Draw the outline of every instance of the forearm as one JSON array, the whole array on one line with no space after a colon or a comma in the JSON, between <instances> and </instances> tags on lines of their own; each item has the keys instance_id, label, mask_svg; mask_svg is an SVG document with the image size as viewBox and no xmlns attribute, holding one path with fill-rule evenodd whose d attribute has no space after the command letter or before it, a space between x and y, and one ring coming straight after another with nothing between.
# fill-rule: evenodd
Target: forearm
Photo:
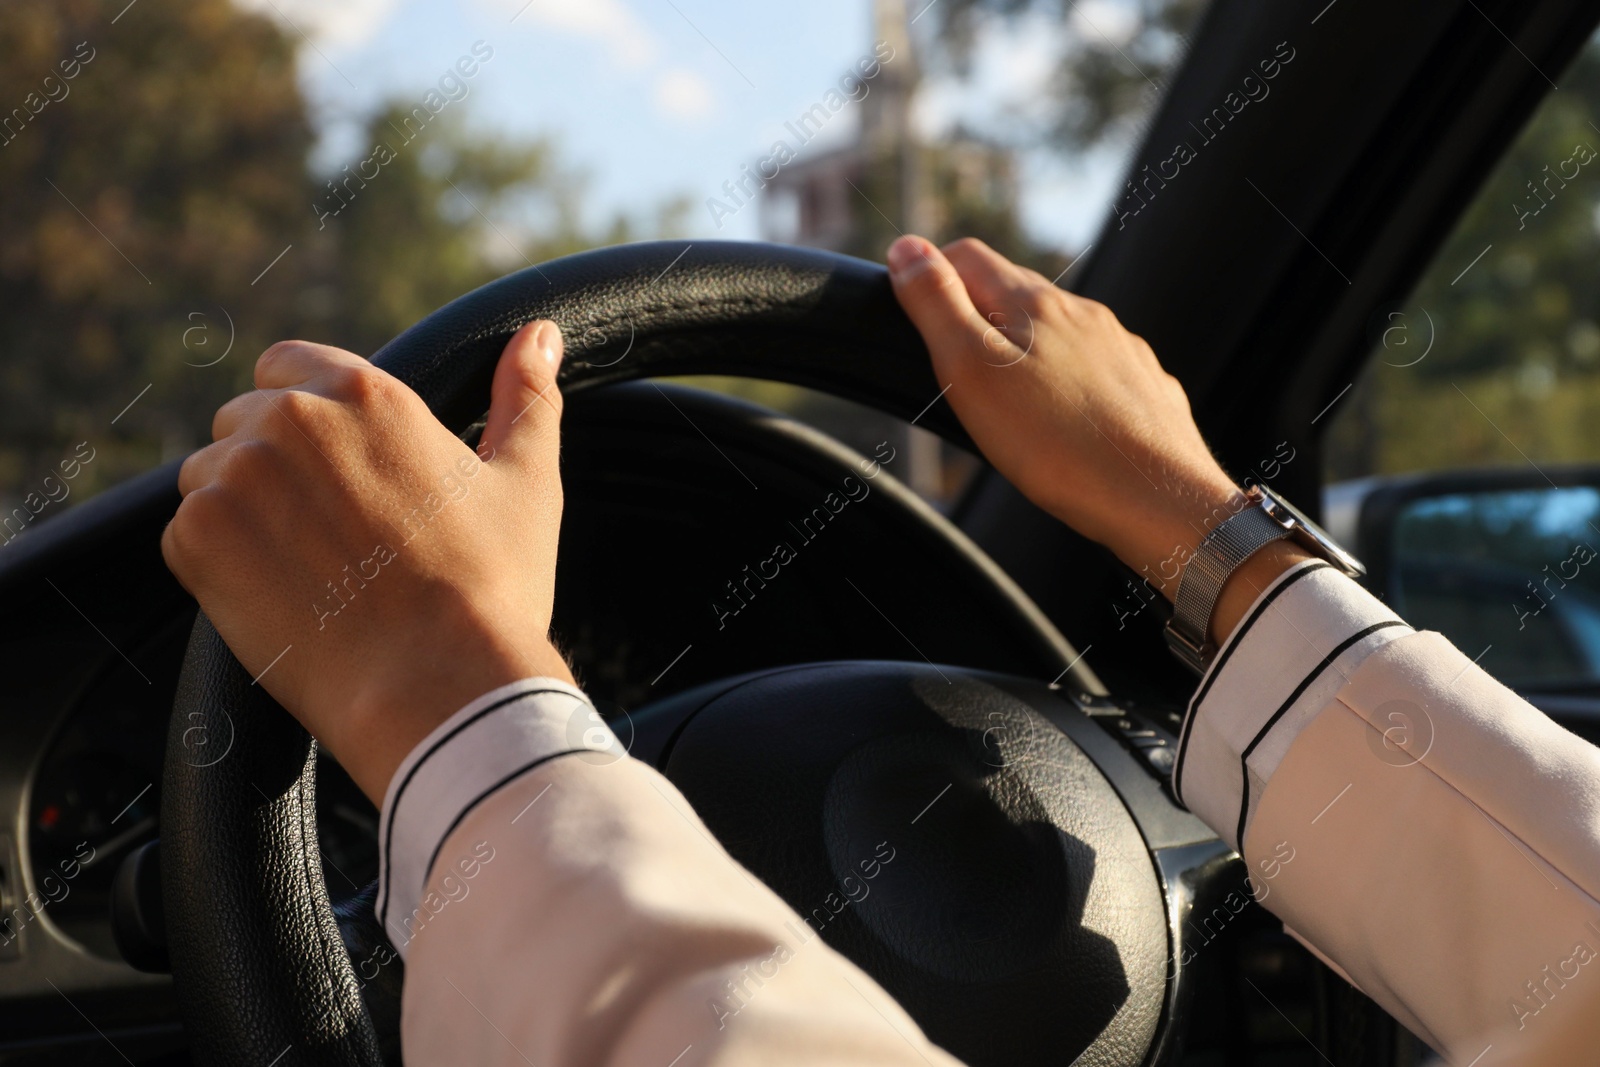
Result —
<instances>
[{"instance_id":1,"label":"forearm","mask_svg":"<svg viewBox=\"0 0 1600 1067\"><path fill-rule=\"evenodd\" d=\"M1222 645L1185 718L1174 777L1181 799L1249 860L1262 898L1385 1006L1461 1064L1588 1062L1600 1027L1600 967L1587 964L1599 949L1600 755L1490 679L1436 635L1418 635L1345 576L1281 542L1259 552L1229 577L1211 616L1210 637ZM1182 388L1143 341L1120 325L1108 308L1063 291L974 241L958 241L942 251L917 238L903 238L890 249L891 278L901 302L927 342L943 393L986 458L1035 504L1112 551L1170 601L1200 540L1242 507L1242 493L1208 452ZM1396 708L1430 725L1431 749L1391 744Z\"/></svg>"},{"instance_id":2,"label":"forearm","mask_svg":"<svg viewBox=\"0 0 1600 1067\"><path fill-rule=\"evenodd\" d=\"M407 961L402 1037L408 1064L470 1063L578 1067L757 1063L954 1065L871 979L825 945L807 923L725 853L671 783L651 768L620 753L598 720L554 706L542 725L530 717L477 743L498 753L522 737L528 748L514 757L468 751L429 757L445 761L431 783L426 767L411 776L420 806L399 815L385 876L410 877L437 846L430 875L409 894L398 883L383 901L386 927ZM530 767L463 812L454 810L482 792L461 781L461 767L484 758ZM538 761L540 750L560 749L572 737L582 749ZM386 823L395 818L395 789L385 807ZM505 779L503 766L483 776Z\"/></svg>"},{"instance_id":3,"label":"forearm","mask_svg":"<svg viewBox=\"0 0 1600 1067\"><path fill-rule=\"evenodd\" d=\"M1129 567L1170 602L1175 599L1187 563L1208 533L1245 506L1245 496L1206 455L1193 471L1158 491L1138 494L1138 509L1105 509L1110 518L1102 523L1097 537ZM1248 558L1226 579L1212 611L1209 636L1219 648L1244 618L1252 603L1285 571L1314 557L1298 544L1287 540L1268 544ZM1043 495L1038 503L1064 522L1069 522L1072 508Z\"/></svg>"},{"instance_id":4,"label":"forearm","mask_svg":"<svg viewBox=\"0 0 1600 1067\"><path fill-rule=\"evenodd\" d=\"M1600 790L1600 754L1497 683L1438 634L1414 632L1355 583L1314 562L1285 576L1253 605L1201 685L1186 721L1175 779L1182 799L1244 854L1260 901L1400 1020L1457 1064L1469 1064L1493 1044L1488 1063L1574 1062L1571 1042L1600 1038L1600 983L1578 959L1600 951Z\"/></svg>"}]
</instances>

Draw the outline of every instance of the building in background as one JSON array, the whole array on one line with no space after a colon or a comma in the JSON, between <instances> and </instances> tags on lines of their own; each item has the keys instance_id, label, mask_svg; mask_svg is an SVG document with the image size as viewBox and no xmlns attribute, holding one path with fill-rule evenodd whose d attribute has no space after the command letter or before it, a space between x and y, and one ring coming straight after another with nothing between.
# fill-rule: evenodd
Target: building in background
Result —
<instances>
[{"instance_id":1,"label":"building in background","mask_svg":"<svg viewBox=\"0 0 1600 1067\"><path fill-rule=\"evenodd\" d=\"M872 45L884 41L892 50L857 106L856 136L847 144L810 156L801 154L767 182L762 201L762 231L768 239L878 259L897 233L918 232L937 239L972 234L1021 259L1031 255L1018 220L1017 158L1009 148L959 130L932 141L918 136L913 118L922 71L904 0L874 0Z\"/></svg>"},{"instance_id":2,"label":"building in background","mask_svg":"<svg viewBox=\"0 0 1600 1067\"><path fill-rule=\"evenodd\" d=\"M765 239L835 251L880 261L888 244L901 233L919 233L939 242L963 235L978 236L1006 254L1026 262L1038 258L1023 237L1018 214L1017 159L1010 149L959 130L934 141L918 136L913 115L922 74L905 0L874 0L872 46L889 45L877 54L891 56L867 83L869 91L856 105L856 135L843 145L807 156L803 149L765 184L761 197L761 228ZM895 472L926 499L945 501L972 466L934 436L886 419L881 425L853 408L850 412L808 411L808 418L860 448L864 437L890 435L904 459Z\"/></svg>"}]
</instances>

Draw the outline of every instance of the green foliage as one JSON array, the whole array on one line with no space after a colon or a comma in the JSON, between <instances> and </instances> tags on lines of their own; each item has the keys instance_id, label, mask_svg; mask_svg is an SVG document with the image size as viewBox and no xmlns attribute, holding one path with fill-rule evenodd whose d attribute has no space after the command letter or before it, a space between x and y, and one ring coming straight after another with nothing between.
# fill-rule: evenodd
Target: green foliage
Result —
<instances>
[{"instance_id":1,"label":"green foliage","mask_svg":"<svg viewBox=\"0 0 1600 1067\"><path fill-rule=\"evenodd\" d=\"M300 239L308 220L303 159L312 137L295 79L294 51L271 23L238 13L222 0L140 5L112 26L103 5L89 0L18 0L0 7L0 105L13 120L0 153L0 290L0 452L4 453L3 485L16 486L52 469L71 441L121 438L122 446L102 451L77 488L116 478L155 459L165 438L203 432L202 406L237 389L239 357L204 372L183 364L206 360L183 346L192 311L226 333L220 306L232 312L241 334L235 349L258 348L283 331L292 301L286 272L251 289L250 281L285 245ZM148 384L152 392L113 427L110 420ZM44 88L58 97L33 114L28 95ZM60 64L76 54L90 57L68 81Z\"/></svg>"},{"instance_id":2,"label":"green foliage","mask_svg":"<svg viewBox=\"0 0 1600 1067\"><path fill-rule=\"evenodd\" d=\"M1468 466L1600 460L1600 158L1600 132L1592 123L1600 108L1600 49L1589 47L1522 133L1449 239L1374 355L1328 431L1329 477ZM1433 347L1419 363L1429 332L1432 319Z\"/></svg>"},{"instance_id":3,"label":"green foliage","mask_svg":"<svg viewBox=\"0 0 1600 1067\"><path fill-rule=\"evenodd\" d=\"M369 123L361 144L389 149L393 156L370 181L341 179L340 190L349 204L325 222L337 246L327 285L334 298L326 336L330 342L366 355L436 307L507 272L590 246L578 229L579 185L574 176L561 171L553 146L545 141L522 144L506 143L462 128L444 117L407 140L400 125L406 109L396 105L376 115ZM546 223L535 233L522 232L507 219L523 211L535 211ZM339 205L324 183L319 204Z\"/></svg>"},{"instance_id":4,"label":"green foliage","mask_svg":"<svg viewBox=\"0 0 1600 1067\"><path fill-rule=\"evenodd\" d=\"M1376 322L1383 339L1330 424L1325 442L1329 477L1334 480L1369 474L1468 466L1600 460L1600 218L1600 157L1578 164L1574 148L1600 153L1600 49L1586 49L1501 163L1397 318ZM1069 152L1092 147L1152 107L1158 85L1181 59L1181 41L1197 24L1206 0L1130 0L1131 32L1114 42L1068 0L945 0L938 6L940 39L959 71L970 58L977 28L988 18L1056 15L1083 24L1067 37L1055 74L1052 139ZM1407 367L1427 346L1431 334L1434 344L1423 361Z\"/></svg>"},{"instance_id":5,"label":"green foliage","mask_svg":"<svg viewBox=\"0 0 1600 1067\"><path fill-rule=\"evenodd\" d=\"M508 141L471 129L464 107L441 112L408 139L400 119L415 102L383 108L366 123L359 156L333 174L314 175L310 160L314 136L296 77L298 38L224 0L136 4L119 16L93 0L13 0L0 10L0 181L9 192L0 205L0 510L8 511L83 440L96 452L72 484L74 500L208 441L212 412L251 384L253 360L272 341L299 336L369 353L432 309L505 272L582 248L682 226L686 206L670 202L644 225L619 217L598 235L580 227L582 177L563 168L548 140ZM392 158L359 167L381 143ZM86 57L69 80L61 62Z\"/></svg>"},{"instance_id":6,"label":"green foliage","mask_svg":"<svg viewBox=\"0 0 1600 1067\"><path fill-rule=\"evenodd\" d=\"M1049 96L1056 102L1051 121L1051 137L1060 148L1075 151L1095 146L1121 124L1142 117L1156 100L1157 88L1181 60L1183 40L1193 31L1209 0L1128 0L1123 13L1130 21L1124 28L1098 24L1075 0L946 0L934 9L939 18L938 36L958 73L968 70L979 28L997 17L1014 19L1029 15L1053 16L1082 30L1068 35L1065 46L1057 60Z\"/></svg>"}]
</instances>

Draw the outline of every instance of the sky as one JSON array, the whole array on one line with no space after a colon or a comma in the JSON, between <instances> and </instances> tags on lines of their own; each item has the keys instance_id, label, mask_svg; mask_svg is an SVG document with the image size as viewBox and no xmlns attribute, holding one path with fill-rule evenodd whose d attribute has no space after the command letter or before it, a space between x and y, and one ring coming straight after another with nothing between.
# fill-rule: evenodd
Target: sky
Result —
<instances>
[{"instance_id":1,"label":"sky","mask_svg":"<svg viewBox=\"0 0 1600 1067\"><path fill-rule=\"evenodd\" d=\"M554 137L564 164L585 174L586 208L596 226L619 212L644 220L671 197L685 196L694 204L687 221L690 238L759 239L759 211L740 211L717 224L705 202L780 136L785 121L812 106L872 45L869 0L814 0L804 5L735 3L730 0L307 0L240 0L304 37L300 71L322 139L318 161L331 171L371 151L355 139L361 119L387 98L418 102L478 42L493 54L466 83L467 97L451 105L446 120L513 135ZM934 137L960 120L979 133L1007 140L1024 137L1036 125L1059 26L1023 22L985 35L969 83L935 75L925 85L917 116L918 129ZM1129 145L1111 145L1086 159L1066 160L1048 151L1029 151L1020 158L1024 220L1037 241L1072 255L1083 250L1101 224ZM1084 0L1101 31L1117 34L1115 0ZM851 135L855 115L840 114L811 151ZM916 33L932 30L933 18L919 18ZM914 15L927 0L908 0Z\"/></svg>"}]
</instances>

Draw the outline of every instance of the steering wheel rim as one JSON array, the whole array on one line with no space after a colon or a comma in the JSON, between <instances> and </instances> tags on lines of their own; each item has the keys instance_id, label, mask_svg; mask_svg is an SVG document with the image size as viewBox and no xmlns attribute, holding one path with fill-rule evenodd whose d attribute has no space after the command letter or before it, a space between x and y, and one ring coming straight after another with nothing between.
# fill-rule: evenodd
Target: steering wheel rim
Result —
<instances>
[{"instance_id":1,"label":"steering wheel rim","mask_svg":"<svg viewBox=\"0 0 1600 1067\"><path fill-rule=\"evenodd\" d=\"M721 374L785 381L859 402L918 424L967 449L974 447L937 385L923 340L894 298L884 267L835 253L765 243L656 241L585 252L519 271L468 293L409 328L378 351L372 361L411 385L446 426L463 427L482 416L496 359L514 330L537 317L555 320L565 339L565 357L557 379L564 392L659 375ZM863 350L874 353L871 360L853 358Z\"/></svg>"},{"instance_id":2,"label":"steering wheel rim","mask_svg":"<svg viewBox=\"0 0 1600 1067\"><path fill-rule=\"evenodd\" d=\"M830 253L764 244L652 242L582 253L508 275L440 308L384 346L373 361L412 386L446 426L461 432L483 416L495 364L509 336L532 319L553 318L568 340L559 383L568 392L629 379L668 374L730 374L781 380L826 391L907 418L964 447L971 444L939 391L920 337L896 302L882 266ZM301 1063L380 1065L385 1058L320 872L314 801L315 742L250 679L202 612L191 636L169 726L161 818L163 899L173 971L197 1063L270 1062L292 1047ZM218 737L227 737L229 757L212 761Z\"/></svg>"}]
</instances>

